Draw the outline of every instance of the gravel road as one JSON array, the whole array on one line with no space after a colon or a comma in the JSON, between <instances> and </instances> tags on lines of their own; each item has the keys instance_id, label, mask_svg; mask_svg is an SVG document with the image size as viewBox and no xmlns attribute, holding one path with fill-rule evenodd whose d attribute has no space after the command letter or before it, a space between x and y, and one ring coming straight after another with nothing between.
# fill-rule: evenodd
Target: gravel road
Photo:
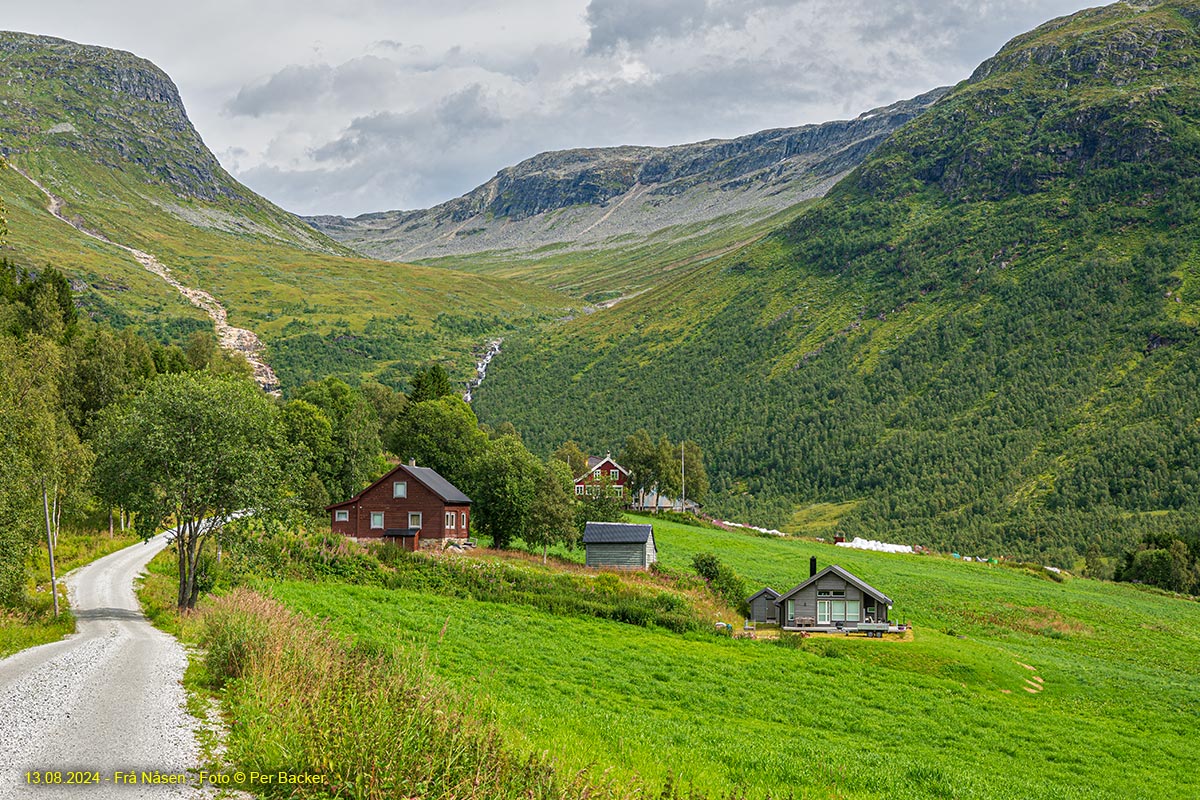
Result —
<instances>
[{"instance_id":1,"label":"gravel road","mask_svg":"<svg viewBox=\"0 0 1200 800\"><path fill-rule=\"evenodd\" d=\"M11 797L72 798L197 798L201 793L183 786L141 784L142 771L176 776L196 766L198 753L194 730L196 722L184 709L185 695L181 682L188 661L177 640L151 626L141 612L133 591L133 582L151 558L167 546L167 533L118 551L72 573L66 580L77 623L77 632L61 641L29 649L0 661L0 800ZM26 771L61 772L64 785L28 785ZM68 770L98 774L99 783L66 785ZM136 772L138 784L121 783L117 772Z\"/></svg>"}]
</instances>

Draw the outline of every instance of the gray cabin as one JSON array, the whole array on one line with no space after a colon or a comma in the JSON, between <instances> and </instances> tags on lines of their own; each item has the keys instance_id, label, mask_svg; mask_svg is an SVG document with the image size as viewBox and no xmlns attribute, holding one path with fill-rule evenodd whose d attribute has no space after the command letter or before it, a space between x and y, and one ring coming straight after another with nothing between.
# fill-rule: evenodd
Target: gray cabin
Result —
<instances>
[{"instance_id":1,"label":"gray cabin","mask_svg":"<svg viewBox=\"0 0 1200 800\"><path fill-rule=\"evenodd\" d=\"M856 629L863 622L886 623L892 599L839 566L832 565L818 572L813 569L809 579L779 596L775 601L781 626L785 629L822 628Z\"/></svg>"},{"instance_id":2,"label":"gray cabin","mask_svg":"<svg viewBox=\"0 0 1200 800\"><path fill-rule=\"evenodd\" d=\"M583 536L586 566L595 568L606 567L629 569L645 569L657 561L657 554L651 525L607 522L587 522Z\"/></svg>"},{"instance_id":3,"label":"gray cabin","mask_svg":"<svg viewBox=\"0 0 1200 800\"><path fill-rule=\"evenodd\" d=\"M781 595L770 587L766 587L747 599L747 603L750 613L750 620L755 623L778 623L778 607L775 603Z\"/></svg>"}]
</instances>

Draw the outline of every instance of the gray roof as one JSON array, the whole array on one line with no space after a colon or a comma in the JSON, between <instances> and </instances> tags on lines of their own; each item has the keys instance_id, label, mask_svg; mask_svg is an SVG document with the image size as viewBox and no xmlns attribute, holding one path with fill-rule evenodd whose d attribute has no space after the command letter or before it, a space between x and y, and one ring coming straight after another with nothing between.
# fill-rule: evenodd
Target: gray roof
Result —
<instances>
[{"instance_id":1,"label":"gray roof","mask_svg":"<svg viewBox=\"0 0 1200 800\"><path fill-rule=\"evenodd\" d=\"M407 471L416 479L448 503L461 504L471 504L471 499L438 473L431 468L408 465L402 465L403 469Z\"/></svg>"},{"instance_id":2,"label":"gray roof","mask_svg":"<svg viewBox=\"0 0 1200 800\"><path fill-rule=\"evenodd\" d=\"M770 587L766 587L748 598L746 602L750 603L759 597L765 595L773 600L780 597L780 593Z\"/></svg>"},{"instance_id":3,"label":"gray roof","mask_svg":"<svg viewBox=\"0 0 1200 800\"><path fill-rule=\"evenodd\" d=\"M795 587L781 595L776 601L778 603L795 594L809 585L828 574L833 573L837 575L866 593L890 606L893 602L889 597L838 565L830 565Z\"/></svg>"},{"instance_id":4,"label":"gray roof","mask_svg":"<svg viewBox=\"0 0 1200 800\"><path fill-rule=\"evenodd\" d=\"M634 543L645 543L652 538L652 525L648 524L618 523L612 522L586 522L583 538L583 544Z\"/></svg>"}]
</instances>

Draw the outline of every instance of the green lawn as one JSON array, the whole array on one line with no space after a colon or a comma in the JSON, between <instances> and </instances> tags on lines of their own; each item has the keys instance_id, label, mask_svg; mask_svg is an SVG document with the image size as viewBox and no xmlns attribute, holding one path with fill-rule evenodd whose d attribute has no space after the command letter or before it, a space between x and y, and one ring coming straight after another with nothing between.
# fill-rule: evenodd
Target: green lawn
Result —
<instances>
[{"instance_id":1,"label":"green lawn","mask_svg":"<svg viewBox=\"0 0 1200 800\"><path fill-rule=\"evenodd\" d=\"M475 696L480 710L493 715L507 734L531 750L548 751L570 769L594 766L663 783L668 778L713 793L746 790L750 796L1023 798L1194 797L1200 794L1200 777L1188 766L1200 696L1191 675L1197 658L1200 605L1123 586L1071 579L1058 583L1021 571L929 557L865 553L795 540L783 541L656 522L659 551L668 566L685 566L694 552L711 550L753 582L788 588L808 576L808 557L845 566L896 599L896 612L917 626L909 642L813 637L797 649L699 634L683 635L592 619L562 618L519 606L335 584L279 583L271 591L285 602L366 640L423 647L433 670Z\"/></svg>"}]
</instances>

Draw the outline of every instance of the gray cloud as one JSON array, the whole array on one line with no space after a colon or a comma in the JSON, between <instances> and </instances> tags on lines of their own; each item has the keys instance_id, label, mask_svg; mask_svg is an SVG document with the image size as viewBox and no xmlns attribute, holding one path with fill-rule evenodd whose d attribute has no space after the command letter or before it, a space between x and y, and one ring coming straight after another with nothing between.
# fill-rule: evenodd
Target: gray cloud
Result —
<instances>
[{"instance_id":1,"label":"gray cloud","mask_svg":"<svg viewBox=\"0 0 1200 800\"><path fill-rule=\"evenodd\" d=\"M166 14L157 0L115 0L102 4L65 0L55 3L25 3L6 8L5 26L129 50L156 62L174 78L198 129L231 173L283 206L302 213L349 213L431 205L469 190L508 165L548 149L623 144L670 144L853 116L867 109L965 78L1006 40L1049 19L1090 5L1094 0L566 0L421 0L289 1L284 15L280 5L221 0L175 6Z\"/></svg>"},{"instance_id":2,"label":"gray cloud","mask_svg":"<svg viewBox=\"0 0 1200 800\"><path fill-rule=\"evenodd\" d=\"M263 83L242 87L226 106L230 114L256 116L302 108L325 90L332 72L330 67L324 65L308 66L292 65L282 69Z\"/></svg>"}]
</instances>

